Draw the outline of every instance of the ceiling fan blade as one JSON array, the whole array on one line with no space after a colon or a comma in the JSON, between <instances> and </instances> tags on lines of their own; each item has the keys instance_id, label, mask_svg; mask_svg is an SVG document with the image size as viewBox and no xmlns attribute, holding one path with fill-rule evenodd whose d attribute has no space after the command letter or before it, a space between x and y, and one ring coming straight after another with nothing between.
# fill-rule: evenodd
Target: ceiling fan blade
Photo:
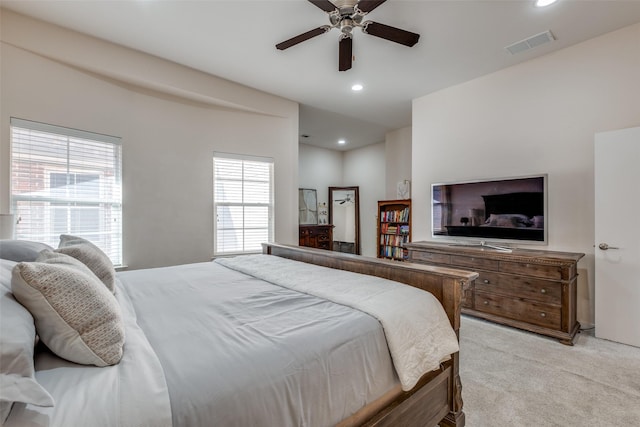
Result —
<instances>
[{"instance_id":1,"label":"ceiling fan blade","mask_svg":"<svg viewBox=\"0 0 640 427\"><path fill-rule=\"evenodd\" d=\"M347 36L342 38L339 42L339 71L344 71L348 70L352 68L352 38Z\"/></svg>"},{"instance_id":2,"label":"ceiling fan blade","mask_svg":"<svg viewBox=\"0 0 640 427\"><path fill-rule=\"evenodd\" d=\"M359 10L364 13L367 13L373 10L382 4L387 0L360 0L356 5Z\"/></svg>"},{"instance_id":3,"label":"ceiling fan blade","mask_svg":"<svg viewBox=\"0 0 640 427\"><path fill-rule=\"evenodd\" d=\"M308 1L326 12L331 12L337 9L335 5L328 0L308 0Z\"/></svg>"},{"instance_id":4,"label":"ceiling fan blade","mask_svg":"<svg viewBox=\"0 0 640 427\"><path fill-rule=\"evenodd\" d=\"M417 43L420 36L419 34L414 33L404 30L383 24L371 21L366 21L363 26L363 31L368 34L372 35L391 41L411 47Z\"/></svg>"},{"instance_id":5,"label":"ceiling fan blade","mask_svg":"<svg viewBox=\"0 0 640 427\"><path fill-rule=\"evenodd\" d=\"M327 32L331 28L328 26L322 26L301 34L282 42L277 44L276 47L277 49L282 50L286 49L302 42Z\"/></svg>"}]
</instances>

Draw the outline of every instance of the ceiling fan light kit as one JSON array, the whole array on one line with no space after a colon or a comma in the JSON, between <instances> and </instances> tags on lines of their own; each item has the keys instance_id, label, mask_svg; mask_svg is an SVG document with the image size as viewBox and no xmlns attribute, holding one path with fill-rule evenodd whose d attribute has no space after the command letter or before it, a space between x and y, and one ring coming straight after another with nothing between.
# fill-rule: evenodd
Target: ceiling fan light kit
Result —
<instances>
[{"instance_id":1,"label":"ceiling fan light kit","mask_svg":"<svg viewBox=\"0 0 640 427\"><path fill-rule=\"evenodd\" d=\"M364 33L410 47L414 46L418 42L420 35L415 33L372 21L364 21L364 17L370 12L385 2L387 0L336 0L332 2L328 0L307 0L328 14L330 25L325 25L311 30L277 44L276 49L283 50L327 32L334 28L338 28L341 32L339 39L339 71L345 71L352 68L353 31L354 27L360 27Z\"/></svg>"}]
</instances>

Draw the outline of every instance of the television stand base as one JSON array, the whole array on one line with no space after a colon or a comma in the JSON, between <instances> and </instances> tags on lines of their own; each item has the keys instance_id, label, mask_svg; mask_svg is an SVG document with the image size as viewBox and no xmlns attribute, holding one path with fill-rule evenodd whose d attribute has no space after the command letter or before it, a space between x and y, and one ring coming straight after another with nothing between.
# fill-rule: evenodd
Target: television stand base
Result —
<instances>
[{"instance_id":1,"label":"television stand base","mask_svg":"<svg viewBox=\"0 0 640 427\"><path fill-rule=\"evenodd\" d=\"M499 251L507 253L511 253L513 249L505 247L489 243L485 241L481 241L477 242L454 243L453 243L448 246L478 247L489 248Z\"/></svg>"},{"instance_id":2,"label":"television stand base","mask_svg":"<svg viewBox=\"0 0 640 427\"><path fill-rule=\"evenodd\" d=\"M577 263L585 254L515 248L509 253L491 249L485 249L476 241L466 241L470 243L476 243L474 247L457 246L442 242L412 242L405 245L409 253L409 262L475 271L479 276L470 286L463 289L462 313L555 338L564 344L570 345L580 327L577 321Z\"/></svg>"}]
</instances>

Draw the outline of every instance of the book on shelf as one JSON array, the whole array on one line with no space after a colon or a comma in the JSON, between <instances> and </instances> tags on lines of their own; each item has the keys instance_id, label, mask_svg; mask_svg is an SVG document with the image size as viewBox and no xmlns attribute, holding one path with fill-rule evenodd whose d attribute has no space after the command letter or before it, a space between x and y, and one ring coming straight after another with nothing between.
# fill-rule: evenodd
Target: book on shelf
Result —
<instances>
[{"instance_id":1,"label":"book on shelf","mask_svg":"<svg viewBox=\"0 0 640 427\"><path fill-rule=\"evenodd\" d=\"M390 234L394 235L397 234L404 235L408 235L409 233L409 225L390 225L395 223L382 223L380 229L381 233L384 234Z\"/></svg>"},{"instance_id":2,"label":"book on shelf","mask_svg":"<svg viewBox=\"0 0 640 427\"><path fill-rule=\"evenodd\" d=\"M401 210L388 210L380 212L380 221L385 222L394 222L398 223L403 222L409 222L409 206Z\"/></svg>"},{"instance_id":3,"label":"book on shelf","mask_svg":"<svg viewBox=\"0 0 640 427\"><path fill-rule=\"evenodd\" d=\"M380 235L380 245L394 246L399 247L408 242L408 235L399 235L385 234Z\"/></svg>"},{"instance_id":4,"label":"book on shelf","mask_svg":"<svg viewBox=\"0 0 640 427\"><path fill-rule=\"evenodd\" d=\"M381 250L381 257L384 257L398 259L407 259L408 255L408 251L400 247L390 246L383 246Z\"/></svg>"}]
</instances>

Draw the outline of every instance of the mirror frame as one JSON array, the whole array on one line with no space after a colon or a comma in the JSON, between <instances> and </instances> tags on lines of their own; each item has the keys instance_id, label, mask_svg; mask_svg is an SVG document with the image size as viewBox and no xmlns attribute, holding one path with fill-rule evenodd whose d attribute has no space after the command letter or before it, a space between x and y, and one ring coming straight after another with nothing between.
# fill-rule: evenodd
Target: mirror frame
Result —
<instances>
[{"instance_id":1,"label":"mirror frame","mask_svg":"<svg viewBox=\"0 0 640 427\"><path fill-rule=\"evenodd\" d=\"M354 191L355 203L355 254L359 255L361 254L360 237L360 223L359 219L360 215L359 206L359 186L351 186L349 187L329 187L328 192L329 210L329 223L335 226L333 219L333 207L334 199L333 195L334 191L347 191L351 190ZM333 249L333 241L332 244L332 251Z\"/></svg>"}]
</instances>

